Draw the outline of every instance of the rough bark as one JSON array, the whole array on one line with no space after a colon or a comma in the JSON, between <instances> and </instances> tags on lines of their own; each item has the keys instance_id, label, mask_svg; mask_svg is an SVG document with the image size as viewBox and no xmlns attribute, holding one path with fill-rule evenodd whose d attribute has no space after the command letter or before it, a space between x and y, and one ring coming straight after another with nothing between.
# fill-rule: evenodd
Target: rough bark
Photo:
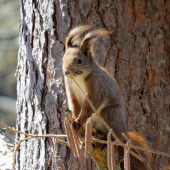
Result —
<instances>
[{"instance_id":1,"label":"rough bark","mask_svg":"<svg viewBox=\"0 0 170 170\"><path fill-rule=\"evenodd\" d=\"M28 133L37 134L55 133L60 134L64 134L64 115L63 108L67 106L66 96L64 86L62 68L62 59L64 52L64 45L66 37L70 29L80 24L94 24L100 27L104 27L111 32L111 40L103 39L94 47L96 52L96 60L110 72L116 79L122 91L127 103L127 119L129 130L135 131L144 136L149 143L151 148L161 150L168 153L170 148L168 143L170 134L169 126L170 82L169 78L170 64L169 60L170 44L170 5L169 1L155 0L117 0L113 1L101 0L97 1L93 0L83 0L79 1L71 0L65 0L61 1L55 0L47 1L35 0L21 0L20 9L20 25L18 65L17 71L18 75L18 79L17 92L18 90L17 111L18 115L17 122L17 129ZM52 158L54 139L45 139L33 139L22 143L17 155L17 169L54 169L52 162ZM57 151L56 161L62 169L95 169L94 162L90 159L86 160L82 158L76 160L68 147L58 144ZM151 160L152 169L161 169L166 167L169 163L169 159L153 154ZM26 136L21 135L17 135L16 140L22 139Z\"/></svg>"},{"instance_id":2,"label":"rough bark","mask_svg":"<svg viewBox=\"0 0 170 170\"><path fill-rule=\"evenodd\" d=\"M0 166L1 170L7 170L12 169L13 159L14 148L14 144L11 138L10 139L10 135L1 129L0 130L0 147L1 145L0 150Z\"/></svg>"}]
</instances>

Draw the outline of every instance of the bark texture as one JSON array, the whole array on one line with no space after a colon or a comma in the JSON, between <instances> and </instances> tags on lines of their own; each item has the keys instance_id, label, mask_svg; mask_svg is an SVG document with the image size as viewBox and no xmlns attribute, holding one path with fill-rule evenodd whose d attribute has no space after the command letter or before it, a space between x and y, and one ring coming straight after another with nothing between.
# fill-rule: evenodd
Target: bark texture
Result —
<instances>
[{"instance_id":1,"label":"bark texture","mask_svg":"<svg viewBox=\"0 0 170 170\"><path fill-rule=\"evenodd\" d=\"M17 70L18 76L17 95L18 93L17 108L17 129L28 133L37 134L55 133L58 134L65 133L63 120L64 116L63 108L67 106L66 96L64 86L62 68L62 59L64 52L64 45L66 37L70 29L80 24L94 24L100 27L104 27L111 32L111 40L103 38L94 47L96 54L96 60L109 71L111 75L115 77L124 95L127 105L127 120L129 130L135 131L144 136L149 143L151 148L160 150L168 153L170 149L168 142L170 137L169 123L170 115L169 109L170 101L170 82L169 78L170 74L170 2L161 0L117 0L113 1L105 0L75 0L48 0L44 1L38 0L21 0L20 5L20 24L18 66ZM52 163L52 158L54 139L45 139L33 139L22 143L17 155L17 160L16 165L17 169L56 169ZM68 147L59 144L57 147L56 160L57 164L63 169L80 169L84 170L96 169L94 162L90 159L86 160L82 158L75 159L72 152ZM151 158L151 164L153 169L158 170L165 168L169 163L170 159L153 154ZM25 136L17 134L16 141L25 138Z\"/></svg>"}]
</instances>

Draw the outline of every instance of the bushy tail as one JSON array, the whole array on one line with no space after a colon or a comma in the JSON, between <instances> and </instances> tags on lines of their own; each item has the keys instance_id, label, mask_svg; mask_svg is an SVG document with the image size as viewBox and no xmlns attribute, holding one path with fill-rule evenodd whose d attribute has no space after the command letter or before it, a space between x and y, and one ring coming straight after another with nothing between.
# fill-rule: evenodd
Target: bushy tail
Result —
<instances>
[{"instance_id":1,"label":"bushy tail","mask_svg":"<svg viewBox=\"0 0 170 170\"><path fill-rule=\"evenodd\" d=\"M147 142L146 142L144 138L136 133L132 132L128 132L128 135L131 140L133 144L133 145L142 147L149 148L149 146ZM147 165L146 167L145 163L142 162L138 159L132 155L130 157L131 166L131 170L148 170ZM149 152L143 150L139 150L144 159L149 163ZM134 152L136 151L134 150L133 150Z\"/></svg>"}]
</instances>

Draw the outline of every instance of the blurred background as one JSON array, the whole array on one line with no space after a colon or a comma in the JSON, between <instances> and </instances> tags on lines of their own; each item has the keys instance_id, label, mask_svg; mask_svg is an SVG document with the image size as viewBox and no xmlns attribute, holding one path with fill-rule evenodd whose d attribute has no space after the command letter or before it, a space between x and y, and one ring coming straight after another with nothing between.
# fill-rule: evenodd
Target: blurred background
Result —
<instances>
[{"instance_id":1,"label":"blurred background","mask_svg":"<svg viewBox=\"0 0 170 170\"><path fill-rule=\"evenodd\" d=\"M16 119L16 101L17 95L16 88L17 76L15 76L15 74L17 66L18 44L19 26L19 0L0 0L0 121L5 124L9 126L15 127ZM12 138L14 139L14 134L12 134Z\"/></svg>"}]
</instances>

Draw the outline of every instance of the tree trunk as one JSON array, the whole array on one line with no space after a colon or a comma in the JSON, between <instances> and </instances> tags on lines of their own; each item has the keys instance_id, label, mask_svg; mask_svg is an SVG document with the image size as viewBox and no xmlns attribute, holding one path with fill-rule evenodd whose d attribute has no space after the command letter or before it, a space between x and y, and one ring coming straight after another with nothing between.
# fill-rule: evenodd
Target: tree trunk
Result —
<instances>
[{"instance_id":1,"label":"tree trunk","mask_svg":"<svg viewBox=\"0 0 170 170\"><path fill-rule=\"evenodd\" d=\"M67 107L66 96L64 86L62 68L62 58L64 54L64 43L70 29L80 24L95 24L96 26L103 27L110 31L111 37L111 41L104 39L95 46L96 56L96 60L109 71L111 75L115 77L122 91L126 101L127 107L127 120L129 130L135 131L144 136L149 143L151 148L163 151L168 153L170 147L168 144L170 134L169 126L170 82L169 78L170 65L169 58L170 46L170 1L154 0L143 1L139 0L118 0L112 1L102 0L98 1L92 0L83 0L79 1L71 0L48 0L44 1L34 0L21 0L20 11L20 24L18 66L17 70L18 76L17 95L18 93L17 108L17 129L30 134L64 134L64 113L63 108ZM22 143L17 153L16 169L55 169L55 165L52 162L52 157L54 146L54 139L50 138L43 138L39 139L32 139ZM83 157L75 159L71 150L64 145L58 144L55 160L61 169L89 169L96 169L95 163L90 159L85 160ZM154 170L165 168L170 163L168 158L153 154L151 158L151 165ZM26 136L17 134L16 139L17 143Z\"/></svg>"}]
</instances>

